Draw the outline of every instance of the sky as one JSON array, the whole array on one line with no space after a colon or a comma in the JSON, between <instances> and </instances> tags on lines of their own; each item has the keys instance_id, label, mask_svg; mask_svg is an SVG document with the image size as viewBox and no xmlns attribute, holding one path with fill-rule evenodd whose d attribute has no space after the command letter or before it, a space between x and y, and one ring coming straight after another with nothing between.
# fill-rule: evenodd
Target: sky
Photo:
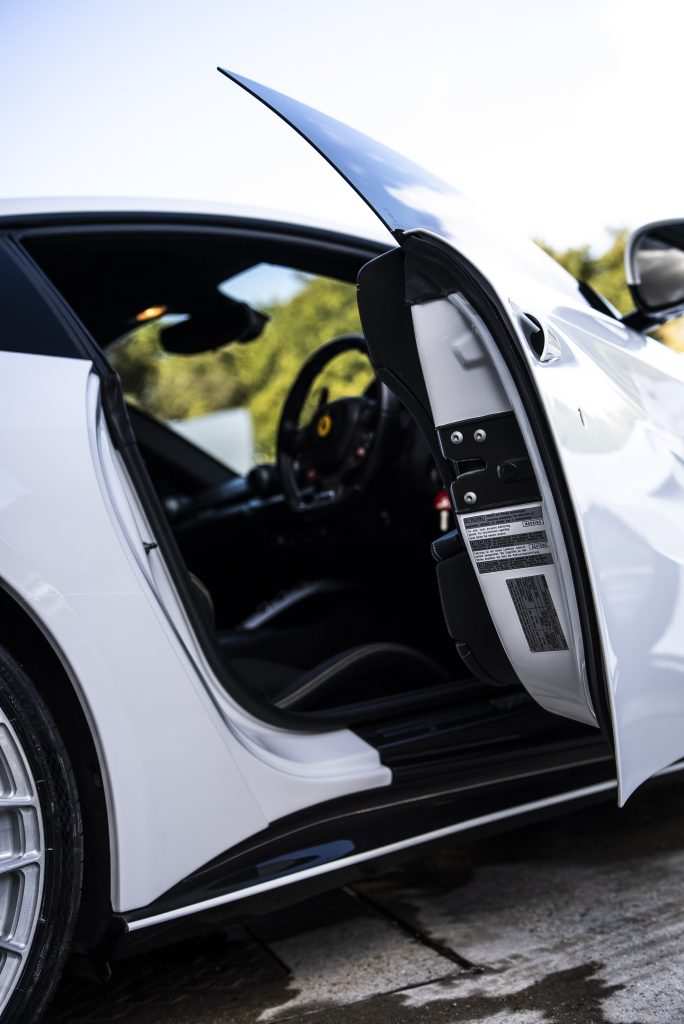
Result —
<instances>
[{"instance_id":1,"label":"sky","mask_svg":"<svg viewBox=\"0 0 684 1024\"><path fill-rule=\"evenodd\" d=\"M266 83L347 122L427 167L527 233L559 247L589 243L601 249L611 227L633 227L652 219L684 215L682 104L684 4L679 0L349 0L335 4L319 0L0 0L0 127L3 144L0 162L0 197L76 195L195 199L277 209L361 230L373 215L315 152L267 110L216 71L219 64Z\"/></svg>"}]
</instances>

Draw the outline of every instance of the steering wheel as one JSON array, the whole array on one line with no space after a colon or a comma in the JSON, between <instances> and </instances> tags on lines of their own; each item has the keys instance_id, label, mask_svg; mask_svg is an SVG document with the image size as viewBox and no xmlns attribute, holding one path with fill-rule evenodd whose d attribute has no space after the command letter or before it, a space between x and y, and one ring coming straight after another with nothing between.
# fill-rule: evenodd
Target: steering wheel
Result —
<instances>
[{"instance_id":1,"label":"steering wheel","mask_svg":"<svg viewBox=\"0 0 684 1024\"><path fill-rule=\"evenodd\" d=\"M393 404L391 392L376 378L363 395L327 401L327 388L323 390L318 406L309 423L300 427L300 418L314 382L326 365L342 353L349 351L367 352L366 340L359 334L347 334L328 342L311 355L301 368L285 400L277 435L277 464L284 494L291 508L298 512L329 508L361 494L376 473L391 420Z\"/></svg>"}]
</instances>

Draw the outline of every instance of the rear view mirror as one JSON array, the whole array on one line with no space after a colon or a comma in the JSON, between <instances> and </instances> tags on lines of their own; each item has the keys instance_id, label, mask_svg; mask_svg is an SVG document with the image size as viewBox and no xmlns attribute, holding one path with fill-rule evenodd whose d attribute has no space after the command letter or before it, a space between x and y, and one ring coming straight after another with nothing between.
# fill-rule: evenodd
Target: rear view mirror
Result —
<instances>
[{"instance_id":1,"label":"rear view mirror","mask_svg":"<svg viewBox=\"0 0 684 1024\"><path fill-rule=\"evenodd\" d=\"M684 220L678 219L651 223L637 229L628 239L625 256L627 281L636 306L653 320L665 320L670 316L681 312L684 307Z\"/></svg>"},{"instance_id":2,"label":"rear view mirror","mask_svg":"<svg viewBox=\"0 0 684 1024\"><path fill-rule=\"evenodd\" d=\"M192 355L214 350L232 342L247 342L258 338L269 318L246 304L216 292L212 297L200 296L196 308L184 309L185 319L162 326L160 334L161 345L166 352L174 354Z\"/></svg>"}]
</instances>

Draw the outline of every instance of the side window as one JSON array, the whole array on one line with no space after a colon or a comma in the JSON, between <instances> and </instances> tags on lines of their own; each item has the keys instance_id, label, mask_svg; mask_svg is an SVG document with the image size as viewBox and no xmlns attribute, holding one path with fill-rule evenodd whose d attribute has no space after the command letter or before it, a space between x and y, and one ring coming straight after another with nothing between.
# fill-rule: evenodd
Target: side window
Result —
<instances>
[{"instance_id":1,"label":"side window","mask_svg":"<svg viewBox=\"0 0 684 1024\"><path fill-rule=\"evenodd\" d=\"M193 355L174 355L163 350L160 330L172 320L155 306L138 314L139 324L108 348L107 356L119 374L127 400L172 427L236 471L245 474L255 463L273 460L278 421L286 394L306 357L325 342L343 333L361 332L354 285L297 271L286 267L260 263L221 283L219 290L270 317L257 339L244 343L234 342L216 350ZM330 399L361 393L372 377L367 359L351 351L327 366L316 387L327 387Z\"/></svg>"}]
</instances>

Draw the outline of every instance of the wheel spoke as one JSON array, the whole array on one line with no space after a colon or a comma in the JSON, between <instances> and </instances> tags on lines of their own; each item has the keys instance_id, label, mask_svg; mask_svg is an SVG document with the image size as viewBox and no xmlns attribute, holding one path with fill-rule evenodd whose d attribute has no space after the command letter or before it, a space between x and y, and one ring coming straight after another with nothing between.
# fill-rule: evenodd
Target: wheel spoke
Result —
<instances>
[{"instance_id":1,"label":"wheel spoke","mask_svg":"<svg viewBox=\"0 0 684 1024\"><path fill-rule=\"evenodd\" d=\"M24 807L32 807L36 805L36 801L34 797L21 795L21 796L0 797L0 811L7 809L12 809Z\"/></svg>"},{"instance_id":2,"label":"wheel spoke","mask_svg":"<svg viewBox=\"0 0 684 1024\"><path fill-rule=\"evenodd\" d=\"M23 957L27 948L25 944L0 936L0 951Z\"/></svg>"},{"instance_id":3,"label":"wheel spoke","mask_svg":"<svg viewBox=\"0 0 684 1024\"><path fill-rule=\"evenodd\" d=\"M27 852L8 856L4 858L0 858L0 876L12 872L19 870L29 865L41 862L42 857L40 852L34 850Z\"/></svg>"},{"instance_id":4,"label":"wheel spoke","mask_svg":"<svg viewBox=\"0 0 684 1024\"><path fill-rule=\"evenodd\" d=\"M2 779L2 791L9 794L31 795L34 791L29 770L17 741L5 719L1 715L0 720L0 764L2 768L0 775Z\"/></svg>"}]
</instances>

